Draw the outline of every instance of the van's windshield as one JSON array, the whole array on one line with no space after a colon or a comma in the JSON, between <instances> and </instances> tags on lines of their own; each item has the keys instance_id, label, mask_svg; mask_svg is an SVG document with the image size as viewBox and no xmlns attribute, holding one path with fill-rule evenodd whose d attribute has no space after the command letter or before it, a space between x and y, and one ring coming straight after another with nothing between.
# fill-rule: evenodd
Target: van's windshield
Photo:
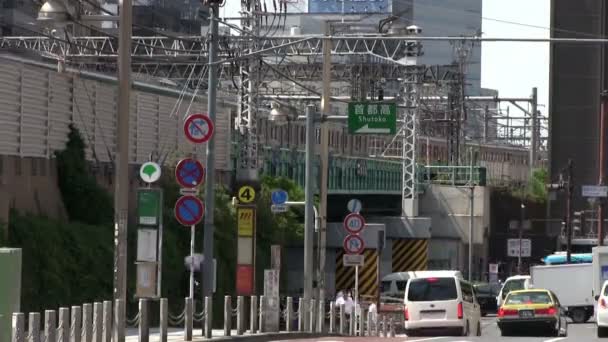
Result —
<instances>
[{"instance_id":1,"label":"van's windshield","mask_svg":"<svg viewBox=\"0 0 608 342\"><path fill-rule=\"evenodd\" d=\"M456 286L456 282L454 278L422 278L410 280L408 292L408 301L433 301L454 300L458 298Z\"/></svg>"}]
</instances>

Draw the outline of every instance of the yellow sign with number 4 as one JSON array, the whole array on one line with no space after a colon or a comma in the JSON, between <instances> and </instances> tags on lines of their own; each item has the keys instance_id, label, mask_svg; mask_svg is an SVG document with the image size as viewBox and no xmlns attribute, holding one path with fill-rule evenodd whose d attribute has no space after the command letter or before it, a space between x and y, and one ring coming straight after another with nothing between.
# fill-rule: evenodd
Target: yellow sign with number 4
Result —
<instances>
[{"instance_id":1,"label":"yellow sign with number 4","mask_svg":"<svg viewBox=\"0 0 608 342\"><path fill-rule=\"evenodd\" d=\"M255 197L255 191L253 187L249 186L243 186L239 189L238 194L238 199L240 203L250 203L254 201Z\"/></svg>"}]
</instances>

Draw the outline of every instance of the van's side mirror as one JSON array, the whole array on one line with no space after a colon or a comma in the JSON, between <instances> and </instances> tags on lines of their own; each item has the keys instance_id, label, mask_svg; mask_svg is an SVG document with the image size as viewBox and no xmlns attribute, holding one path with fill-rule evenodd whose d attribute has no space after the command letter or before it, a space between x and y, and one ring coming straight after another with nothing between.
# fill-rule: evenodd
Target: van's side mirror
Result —
<instances>
[{"instance_id":1,"label":"van's side mirror","mask_svg":"<svg viewBox=\"0 0 608 342\"><path fill-rule=\"evenodd\" d=\"M596 301L598 301L600 296L598 295L596 295L595 298Z\"/></svg>"}]
</instances>

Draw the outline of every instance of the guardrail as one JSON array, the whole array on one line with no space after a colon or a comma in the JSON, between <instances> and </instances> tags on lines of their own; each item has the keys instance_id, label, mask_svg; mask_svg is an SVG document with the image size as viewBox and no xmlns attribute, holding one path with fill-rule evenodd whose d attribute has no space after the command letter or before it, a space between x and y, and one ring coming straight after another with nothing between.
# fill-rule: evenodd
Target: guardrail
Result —
<instances>
[{"instance_id":1,"label":"guardrail","mask_svg":"<svg viewBox=\"0 0 608 342\"><path fill-rule=\"evenodd\" d=\"M263 297L252 296L248 299L242 296L236 297L236 307L233 308L231 296L224 296L223 330L214 335L212 327L212 297L205 297L205 307L201 313L195 313L192 298L186 298L183 312L176 316L169 314L167 298L159 299L159 342L167 342L169 326L183 326L184 341L192 341L198 339L193 336L193 322L202 322L205 339L238 335L256 336L260 334L283 333L309 333L336 335L394 337L396 323L390 315L370 313L365 310L359 310L355 313L346 312L344 304L338 306L332 301L326 311L325 301L312 299L308 304L300 297L297 303L297 310L294 311L294 299L288 296L281 305L278 325L276 331L270 331L267 321L268 300ZM41 313L32 312L27 316L28 326L26 330L26 313L12 313L12 342L40 342L42 334L44 342L125 342L126 326L138 326L138 342L150 342L150 311L151 299L140 299L138 313L133 319L119 318L124 304L121 300L88 303L81 306L63 307L58 310L45 310L43 330L41 327ZM250 307L248 316L246 306ZM112 335L117 335L116 341ZM258 298L260 305L258 309Z\"/></svg>"}]
</instances>

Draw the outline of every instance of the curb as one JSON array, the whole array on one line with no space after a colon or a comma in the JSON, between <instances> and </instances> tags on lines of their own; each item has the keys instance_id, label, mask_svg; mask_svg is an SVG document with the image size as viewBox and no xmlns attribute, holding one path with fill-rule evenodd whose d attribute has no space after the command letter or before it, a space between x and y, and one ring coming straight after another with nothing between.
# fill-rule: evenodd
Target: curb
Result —
<instances>
[{"instance_id":1,"label":"curb","mask_svg":"<svg viewBox=\"0 0 608 342\"><path fill-rule=\"evenodd\" d=\"M251 335L229 336L224 336L211 339L214 341L225 341L234 340L250 342L261 342L283 340L305 339L314 338L318 338L336 336L341 336L337 334L319 333L311 333L289 332L284 332L282 333L267 333Z\"/></svg>"}]
</instances>

